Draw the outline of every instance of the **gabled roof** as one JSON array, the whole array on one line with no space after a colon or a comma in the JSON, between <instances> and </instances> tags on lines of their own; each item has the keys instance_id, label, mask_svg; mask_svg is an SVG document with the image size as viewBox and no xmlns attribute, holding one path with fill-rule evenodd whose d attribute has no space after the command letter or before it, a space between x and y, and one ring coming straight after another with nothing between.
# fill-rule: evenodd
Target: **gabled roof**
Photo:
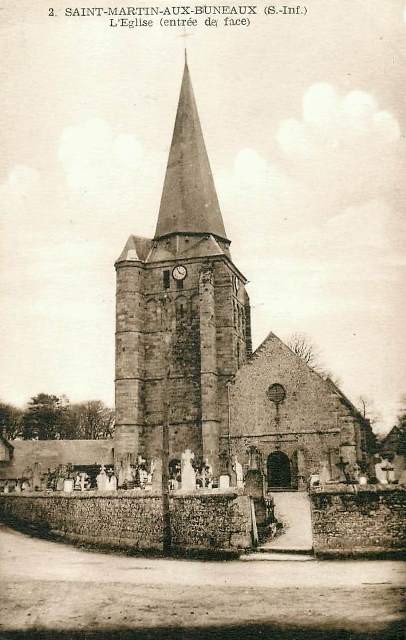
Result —
<instances>
[{"instance_id":1,"label":"gabled roof","mask_svg":"<svg viewBox=\"0 0 406 640\"><path fill-rule=\"evenodd\" d=\"M316 370L308 365L304 359L297 354L277 336L272 332L270 332L260 345L256 349L248 360L247 364L260 357L270 341L271 342L277 343L299 360L315 375L319 377L330 389L343 405L349 410L350 414L365 425L370 426L369 420L363 416L360 412L341 390L329 377L325 377Z\"/></svg>"},{"instance_id":2,"label":"gabled roof","mask_svg":"<svg viewBox=\"0 0 406 640\"><path fill-rule=\"evenodd\" d=\"M382 441L380 447L381 451L395 453L401 455L406 455L406 429L398 426L394 426L385 436Z\"/></svg>"},{"instance_id":3,"label":"gabled roof","mask_svg":"<svg viewBox=\"0 0 406 640\"><path fill-rule=\"evenodd\" d=\"M226 234L204 141L187 63L185 59L185 64L173 135L168 160L155 236L156 239L173 233L201 234L211 234L227 240Z\"/></svg>"}]
</instances>

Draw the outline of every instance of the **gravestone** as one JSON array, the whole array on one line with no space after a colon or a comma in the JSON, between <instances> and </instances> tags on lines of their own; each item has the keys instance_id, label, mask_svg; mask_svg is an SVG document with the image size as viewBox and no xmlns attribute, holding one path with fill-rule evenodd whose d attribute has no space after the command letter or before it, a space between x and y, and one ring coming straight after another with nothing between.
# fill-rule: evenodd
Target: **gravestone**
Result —
<instances>
[{"instance_id":1,"label":"gravestone","mask_svg":"<svg viewBox=\"0 0 406 640\"><path fill-rule=\"evenodd\" d=\"M243 472L243 468L241 464L239 462L237 456L235 456L235 459L233 467L235 472L236 478L236 484L237 488L243 488L244 486Z\"/></svg>"},{"instance_id":2,"label":"gravestone","mask_svg":"<svg viewBox=\"0 0 406 640\"><path fill-rule=\"evenodd\" d=\"M119 488L123 487L128 488L128 483L134 483L134 475L133 468L131 464L131 455L127 454L120 462L118 472L118 486Z\"/></svg>"},{"instance_id":3,"label":"gravestone","mask_svg":"<svg viewBox=\"0 0 406 640\"><path fill-rule=\"evenodd\" d=\"M144 466L140 466L138 470L139 485L142 489L146 486L148 479L148 473Z\"/></svg>"},{"instance_id":4,"label":"gravestone","mask_svg":"<svg viewBox=\"0 0 406 640\"><path fill-rule=\"evenodd\" d=\"M80 490L82 491L86 491L87 481L89 477L87 473L86 472L82 472L78 475L80 475Z\"/></svg>"},{"instance_id":5,"label":"gravestone","mask_svg":"<svg viewBox=\"0 0 406 640\"><path fill-rule=\"evenodd\" d=\"M33 476L33 471L31 467L26 467L23 472L23 490L28 491L29 491L33 490L33 486L32 482Z\"/></svg>"},{"instance_id":6,"label":"gravestone","mask_svg":"<svg viewBox=\"0 0 406 640\"><path fill-rule=\"evenodd\" d=\"M81 489L81 478L79 473L78 472L75 476L74 481L74 490L76 491L80 491Z\"/></svg>"},{"instance_id":7,"label":"gravestone","mask_svg":"<svg viewBox=\"0 0 406 640\"><path fill-rule=\"evenodd\" d=\"M205 461L205 477L206 487L208 488L212 488L213 482L213 470L207 459Z\"/></svg>"},{"instance_id":8,"label":"gravestone","mask_svg":"<svg viewBox=\"0 0 406 640\"><path fill-rule=\"evenodd\" d=\"M187 449L182 455L181 466L181 487L183 491L194 491L196 488L196 474L195 470L192 465L192 461L194 458L194 454L191 450Z\"/></svg>"},{"instance_id":9,"label":"gravestone","mask_svg":"<svg viewBox=\"0 0 406 640\"><path fill-rule=\"evenodd\" d=\"M32 486L33 490L41 490L42 486L41 471L41 465L37 462L35 462L33 467L32 476Z\"/></svg>"},{"instance_id":10,"label":"gravestone","mask_svg":"<svg viewBox=\"0 0 406 640\"><path fill-rule=\"evenodd\" d=\"M262 462L261 455L258 449L254 446L250 446L248 450L248 466L249 470L258 470L260 471L262 466Z\"/></svg>"},{"instance_id":11,"label":"gravestone","mask_svg":"<svg viewBox=\"0 0 406 640\"><path fill-rule=\"evenodd\" d=\"M375 464L375 473L378 483L383 484L388 484L387 469L387 461L385 460L381 460L381 461Z\"/></svg>"},{"instance_id":12,"label":"gravestone","mask_svg":"<svg viewBox=\"0 0 406 640\"><path fill-rule=\"evenodd\" d=\"M225 474L219 476L219 489L228 489L230 486L230 476Z\"/></svg>"},{"instance_id":13,"label":"gravestone","mask_svg":"<svg viewBox=\"0 0 406 640\"><path fill-rule=\"evenodd\" d=\"M119 464L118 475L118 486L121 488L125 483L125 469L124 464L125 464L123 460L121 460Z\"/></svg>"},{"instance_id":14,"label":"gravestone","mask_svg":"<svg viewBox=\"0 0 406 640\"><path fill-rule=\"evenodd\" d=\"M97 486L97 490L100 491L105 491L107 490L108 478L105 470L105 466L101 464L101 468L99 473L96 478Z\"/></svg>"},{"instance_id":15,"label":"gravestone","mask_svg":"<svg viewBox=\"0 0 406 640\"><path fill-rule=\"evenodd\" d=\"M117 489L117 479L115 475L113 473L111 476L107 478L106 486L106 490L109 491L116 491Z\"/></svg>"},{"instance_id":16,"label":"gravestone","mask_svg":"<svg viewBox=\"0 0 406 640\"><path fill-rule=\"evenodd\" d=\"M312 473L310 476L310 481L309 479L310 487L311 488L321 485L320 484L320 477L318 473Z\"/></svg>"},{"instance_id":17,"label":"gravestone","mask_svg":"<svg viewBox=\"0 0 406 640\"><path fill-rule=\"evenodd\" d=\"M354 462L350 467L350 473L351 479L357 482L359 482L360 474L361 470L357 462Z\"/></svg>"},{"instance_id":18,"label":"gravestone","mask_svg":"<svg viewBox=\"0 0 406 640\"><path fill-rule=\"evenodd\" d=\"M160 492L162 489L162 462L161 458L154 458L151 464L152 470L152 476L151 487L152 491Z\"/></svg>"},{"instance_id":19,"label":"gravestone","mask_svg":"<svg viewBox=\"0 0 406 640\"><path fill-rule=\"evenodd\" d=\"M63 484L63 491L67 493L73 492L74 488L74 480L71 478L65 478Z\"/></svg>"},{"instance_id":20,"label":"gravestone","mask_svg":"<svg viewBox=\"0 0 406 640\"><path fill-rule=\"evenodd\" d=\"M390 464L387 467L387 479L389 484L393 484L395 482L396 478L395 471L394 467Z\"/></svg>"},{"instance_id":21,"label":"gravestone","mask_svg":"<svg viewBox=\"0 0 406 640\"><path fill-rule=\"evenodd\" d=\"M258 469L248 469L245 478L245 493L250 496L254 498L262 499L265 494L264 479L262 472Z\"/></svg>"},{"instance_id":22,"label":"gravestone","mask_svg":"<svg viewBox=\"0 0 406 640\"><path fill-rule=\"evenodd\" d=\"M229 467L229 468L226 474L221 474L223 475L227 475L229 478L230 483L229 481L230 486L232 486L236 487L237 485L237 476L235 468L235 465L230 462Z\"/></svg>"},{"instance_id":23,"label":"gravestone","mask_svg":"<svg viewBox=\"0 0 406 640\"><path fill-rule=\"evenodd\" d=\"M321 463L321 467L319 475L321 485L323 486L329 482L331 478L327 463L328 462L324 461Z\"/></svg>"}]
</instances>

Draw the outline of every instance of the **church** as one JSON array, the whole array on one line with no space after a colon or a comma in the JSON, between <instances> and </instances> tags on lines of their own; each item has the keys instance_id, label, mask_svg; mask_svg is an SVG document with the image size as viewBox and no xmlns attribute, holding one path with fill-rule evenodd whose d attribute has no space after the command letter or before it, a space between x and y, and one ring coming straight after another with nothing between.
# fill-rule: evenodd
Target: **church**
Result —
<instances>
[{"instance_id":1,"label":"church","mask_svg":"<svg viewBox=\"0 0 406 640\"><path fill-rule=\"evenodd\" d=\"M178 465L183 451L190 448L196 459L211 466L215 477L227 471L235 456L246 469L253 456L264 473L268 488L302 489L307 486L310 476L324 470L332 480L341 478L343 469L356 467L366 473L371 462L373 435L369 423L331 380L319 375L272 333L252 352L250 300L246 289L247 280L233 261L206 149L188 67L186 60L154 238L131 235L115 264L117 278L116 301L116 370L115 377L116 421L114 456L116 469L125 460L160 458L166 445L170 469Z\"/></svg>"}]
</instances>

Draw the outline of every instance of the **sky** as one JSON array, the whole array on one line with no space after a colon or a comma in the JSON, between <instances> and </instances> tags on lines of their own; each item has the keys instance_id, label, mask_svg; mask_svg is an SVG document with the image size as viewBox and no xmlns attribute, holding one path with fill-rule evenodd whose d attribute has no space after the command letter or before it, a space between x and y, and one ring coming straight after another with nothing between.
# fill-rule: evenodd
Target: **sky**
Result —
<instances>
[{"instance_id":1,"label":"sky","mask_svg":"<svg viewBox=\"0 0 406 640\"><path fill-rule=\"evenodd\" d=\"M376 428L384 433L395 423L401 395L406 392L405 283L405 142L406 104L404 99L406 8L404 1L346 0L308 0L306 15L264 15L262 1L249 27L208 27L174 28L111 28L106 17L63 17L65 3L54 2L55 16L49 17L46 3L2 0L0 29L2 105L0 116L0 268L0 400L22 406L38 392L65 394L72 402L95 398L114 404L114 330L115 280L114 263L130 234L153 236L182 76L185 41L194 91L234 262L248 279L252 309L254 348L272 331L285 341L292 333L305 333L318 348L322 364L340 380L342 389L356 405L361 394L381 417Z\"/></svg>"}]
</instances>

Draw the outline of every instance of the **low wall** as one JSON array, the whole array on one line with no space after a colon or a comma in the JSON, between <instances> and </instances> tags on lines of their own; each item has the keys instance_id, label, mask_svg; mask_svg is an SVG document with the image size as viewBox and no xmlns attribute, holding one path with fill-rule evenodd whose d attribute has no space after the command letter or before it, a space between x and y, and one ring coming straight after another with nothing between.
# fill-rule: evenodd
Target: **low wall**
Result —
<instances>
[{"instance_id":1,"label":"low wall","mask_svg":"<svg viewBox=\"0 0 406 640\"><path fill-rule=\"evenodd\" d=\"M406 553L406 490L402 488L369 485L365 487L359 486L356 494L350 486L345 489L311 493L313 540L313 547L316 555L375 555L391 553Z\"/></svg>"},{"instance_id":2,"label":"low wall","mask_svg":"<svg viewBox=\"0 0 406 640\"><path fill-rule=\"evenodd\" d=\"M13 525L33 526L44 534L50 533L72 540L96 545L137 550L162 550L163 533L162 500L161 494L135 490L104 494L93 492L68 494L30 493L0 495L0 519ZM220 492L215 490L210 492L176 493L170 498L170 517L173 550L179 552L232 551L252 547L250 498L234 491Z\"/></svg>"}]
</instances>

